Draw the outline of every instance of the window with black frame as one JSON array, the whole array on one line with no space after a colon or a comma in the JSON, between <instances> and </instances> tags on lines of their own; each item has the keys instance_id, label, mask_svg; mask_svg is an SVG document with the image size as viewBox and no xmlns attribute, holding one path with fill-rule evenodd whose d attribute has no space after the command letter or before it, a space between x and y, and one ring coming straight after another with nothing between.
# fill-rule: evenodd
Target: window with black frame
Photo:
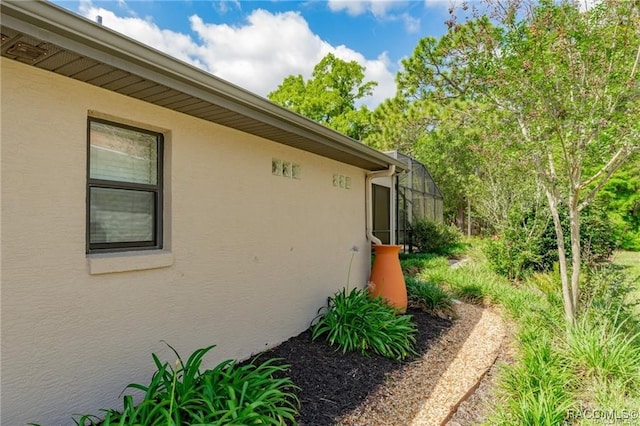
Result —
<instances>
[{"instance_id":1,"label":"window with black frame","mask_svg":"<svg viewBox=\"0 0 640 426\"><path fill-rule=\"evenodd\" d=\"M87 220L87 253L162 248L162 174L163 134L93 118L88 119Z\"/></svg>"}]
</instances>

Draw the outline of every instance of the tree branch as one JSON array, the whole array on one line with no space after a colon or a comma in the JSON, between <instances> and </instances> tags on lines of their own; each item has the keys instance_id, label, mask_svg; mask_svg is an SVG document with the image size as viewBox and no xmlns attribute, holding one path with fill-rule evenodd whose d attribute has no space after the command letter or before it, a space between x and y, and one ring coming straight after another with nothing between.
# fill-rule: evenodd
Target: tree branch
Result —
<instances>
[{"instance_id":1,"label":"tree branch","mask_svg":"<svg viewBox=\"0 0 640 426\"><path fill-rule=\"evenodd\" d=\"M582 211L585 207L589 205L601 188L606 184L609 179L625 161L634 151L634 150L627 146L620 148L607 164L597 172L594 176L582 183L579 189L583 189L597 180L600 179L598 183L594 188L590 190L588 194L578 206L578 211Z\"/></svg>"},{"instance_id":2,"label":"tree branch","mask_svg":"<svg viewBox=\"0 0 640 426\"><path fill-rule=\"evenodd\" d=\"M638 65L640 61L640 44L638 47L636 56L634 64L631 71L629 80L632 81L633 81L634 78L638 68Z\"/></svg>"},{"instance_id":3,"label":"tree branch","mask_svg":"<svg viewBox=\"0 0 640 426\"><path fill-rule=\"evenodd\" d=\"M580 189L584 189L591 184L597 180L600 176L606 172L611 168L619 161L620 157L624 155L627 150L627 146L623 146L617 151L605 166L600 169L590 178L581 183ZM626 157L621 160L624 161Z\"/></svg>"}]
</instances>

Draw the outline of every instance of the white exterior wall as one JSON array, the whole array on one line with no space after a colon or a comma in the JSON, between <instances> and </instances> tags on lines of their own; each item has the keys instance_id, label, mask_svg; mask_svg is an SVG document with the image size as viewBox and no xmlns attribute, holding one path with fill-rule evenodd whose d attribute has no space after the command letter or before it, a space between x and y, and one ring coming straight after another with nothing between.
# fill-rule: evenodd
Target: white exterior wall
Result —
<instances>
[{"instance_id":1,"label":"white exterior wall","mask_svg":"<svg viewBox=\"0 0 640 426\"><path fill-rule=\"evenodd\" d=\"M121 408L120 393L129 382L146 383L154 370L151 352L172 363L173 357L161 340L169 342L185 358L196 348L217 344L204 361L208 368L226 358L246 358L305 330L329 295L344 286L353 245L358 247L351 274L351 285L364 285L369 274L370 252L365 236L364 170L149 104L2 58L1 67L1 255L1 424L14 425L36 422L45 425L71 424L71 413L98 413L99 408ZM85 253L87 116L91 111L151 130L165 129L165 250L156 255L114 256L90 260ZM273 157L301 164L302 180L294 180L270 174ZM335 188L331 181L335 173L352 177L351 189ZM125 272L98 273L121 269Z\"/></svg>"}]
</instances>

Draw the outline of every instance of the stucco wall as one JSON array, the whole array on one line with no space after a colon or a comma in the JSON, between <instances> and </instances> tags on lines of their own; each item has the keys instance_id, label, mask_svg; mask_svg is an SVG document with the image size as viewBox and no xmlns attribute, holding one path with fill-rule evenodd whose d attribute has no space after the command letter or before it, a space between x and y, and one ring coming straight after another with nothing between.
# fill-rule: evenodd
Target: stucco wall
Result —
<instances>
[{"instance_id":1,"label":"stucco wall","mask_svg":"<svg viewBox=\"0 0 640 426\"><path fill-rule=\"evenodd\" d=\"M185 356L200 347L217 344L204 363L209 367L226 358L245 358L303 331L330 294L345 284L352 246L358 246L351 275L352 285L363 285L368 277L370 253L365 237L364 178L363 170L106 91L2 58L1 69L1 198L1 340L1 424L13 425L36 422L46 425L71 424L71 413L97 413L100 407L121 407L118 395L129 382L146 382L153 371L151 351L168 361L174 361L162 340L166 340ZM99 259L92 265L94 272L150 266L162 267L114 273L91 274L85 247L87 116L90 111L153 130L165 129L165 250L157 257L140 256ZM302 180L271 175L271 161L273 157L301 164ZM331 184L334 173L351 177L351 189L337 188Z\"/></svg>"}]
</instances>

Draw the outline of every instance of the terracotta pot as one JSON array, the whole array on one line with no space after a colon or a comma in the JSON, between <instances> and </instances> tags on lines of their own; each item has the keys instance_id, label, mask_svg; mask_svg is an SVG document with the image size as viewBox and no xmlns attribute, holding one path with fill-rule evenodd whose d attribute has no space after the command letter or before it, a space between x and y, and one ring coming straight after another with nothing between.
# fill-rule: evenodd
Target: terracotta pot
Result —
<instances>
[{"instance_id":1,"label":"terracotta pot","mask_svg":"<svg viewBox=\"0 0 640 426\"><path fill-rule=\"evenodd\" d=\"M398 245L373 245L375 256L371 274L369 291L372 296L380 296L389 302L389 304L398 309L402 312L406 311L408 301L406 286L399 259L399 252L402 246Z\"/></svg>"}]
</instances>

